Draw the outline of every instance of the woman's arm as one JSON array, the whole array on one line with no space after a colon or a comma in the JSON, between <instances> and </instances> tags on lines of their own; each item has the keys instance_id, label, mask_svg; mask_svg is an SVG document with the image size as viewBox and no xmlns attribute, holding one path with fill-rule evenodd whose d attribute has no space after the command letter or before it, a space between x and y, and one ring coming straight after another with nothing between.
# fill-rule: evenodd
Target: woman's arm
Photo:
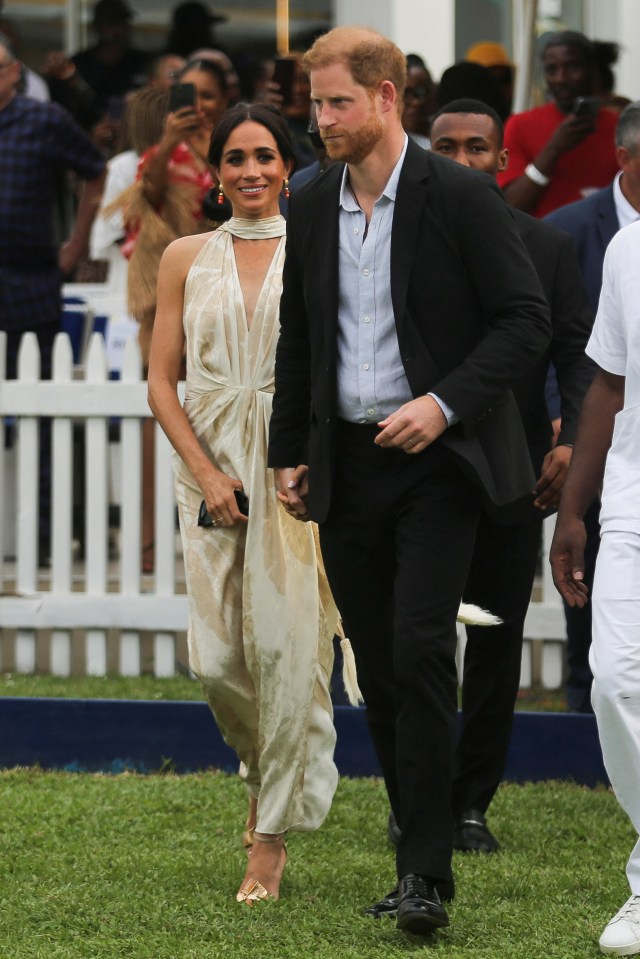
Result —
<instances>
[{"instance_id":1,"label":"woman's arm","mask_svg":"<svg viewBox=\"0 0 640 959\"><path fill-rule=\"evenodd\" d=\"M142 171L142 182L145 195L150 204L157 209L161 207L165 199L169 183L169 163L173 152L178 145L192 134L197 126L194 109L190 107L185 107L173 113L169 113L166 118L163 136L152 155L145 161Z\"/></svg>"},{"instance_id":2,"label":"woman's arm","mask_svg":"<svg viewBox=\"0 0 640 959\"><path fill-rule=\"evenodd\" d=\"M206 240L207 236L199 235L178 240L168 246L162 258L159 270L157 308L151 347L148 386L149 406L172 445L192 473L202 491L209 512L215 519L222 518L222 525L228 526L248 520L238 511L233 489L242 489L242 482L219 471L198 441L178 398L177 388L184 347L183 316L185 282L192 262Z\"/></svg>"}]
</instances>

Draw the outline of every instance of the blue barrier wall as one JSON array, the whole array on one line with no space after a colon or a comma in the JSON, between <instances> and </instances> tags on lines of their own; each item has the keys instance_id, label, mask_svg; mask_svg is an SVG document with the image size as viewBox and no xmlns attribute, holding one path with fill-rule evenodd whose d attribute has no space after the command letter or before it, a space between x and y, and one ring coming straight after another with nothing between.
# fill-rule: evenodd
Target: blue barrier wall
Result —
<instances>
[{"instance_id":1,"label":"blue barrier wall","mask_svg":"<svg viewBox=\"0 0 640 959\"><path fill-rule=\"evenodd\" d=\"M170 765L179 773L214 767L234 771L238 764L234 754L222 740L206 704L198 702L0 698L0 767L40 764L43 768L116 772L126 769L148 772ZM559 778L590 786L608 781L602 763L594 716L565 713L515 713L506 779L519 782ZM379 776L379 769L369 737L363 709L339 706L334 710L337 735L336 761L342 776Z\"/></svg>"}]
</instances>

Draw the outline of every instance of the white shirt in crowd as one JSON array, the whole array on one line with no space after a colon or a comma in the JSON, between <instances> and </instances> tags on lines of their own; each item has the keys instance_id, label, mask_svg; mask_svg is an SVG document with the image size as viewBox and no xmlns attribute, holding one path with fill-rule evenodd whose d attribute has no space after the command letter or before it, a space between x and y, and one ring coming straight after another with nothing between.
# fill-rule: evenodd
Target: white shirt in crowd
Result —
<instances>
[{"instance_id":1,"label":"white shirt in crowd","mask_svg":"<svg viewBox=\"0 0 640 959\"><path fill-rule=\"evenodd\" d=\"M624 408L616 416L612 443L606 462L600 519L602 531L623 531L640 533L640 270L640 221L636 221L618 232L612 240L605 255L602 288L597 315L586 352L606 372L625 377Z\"/></svg>"}]
</instances>

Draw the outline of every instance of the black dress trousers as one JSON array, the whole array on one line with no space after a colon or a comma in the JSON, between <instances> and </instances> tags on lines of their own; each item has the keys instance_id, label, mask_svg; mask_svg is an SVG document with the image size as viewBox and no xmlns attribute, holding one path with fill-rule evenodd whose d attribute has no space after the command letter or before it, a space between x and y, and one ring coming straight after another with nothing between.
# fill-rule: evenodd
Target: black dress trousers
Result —
<instances>
[{"instance_id":1,"label":"black dress trousers","mask_svg":"<svg viewBox=\"0 0 640 959\"><path fill-rule=\"evenodd\" d=\"M330 513L320 528L321 546L329 582L355 652L360 686L366 701L368 723L393 810L403 834L397 852L398 876L415 873L435 879L446 879L450 872L453 832L451 796L456 727L457 693L455 619L466 582L481 506L479 491L460 470L452 454L437 441L418 455L375 446L376 426L338 423L336 467Z\"/></svg>"}]
</instances>

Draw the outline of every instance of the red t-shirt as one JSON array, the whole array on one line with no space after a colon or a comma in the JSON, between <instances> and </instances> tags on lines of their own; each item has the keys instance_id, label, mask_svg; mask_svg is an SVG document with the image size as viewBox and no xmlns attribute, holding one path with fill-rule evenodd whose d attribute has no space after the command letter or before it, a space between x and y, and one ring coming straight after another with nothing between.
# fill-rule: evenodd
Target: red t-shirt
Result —
<instances>
[{"instance_id":1,"label":"red t-shirt","mask_svg":"<svg viewBox=\"0 0 640 959\"><path fill-rule=\"evenodd\" d=\"M537 206L532 212L536 217L543 217L557 208L585 197L595 190L607 185L613 180L619 169L616 157L615 132L618 116L613 111L603 108L598 111L596 130L580 144L562 155L556 165L549 184L544 190ZM567 115L561 112L554 103L511 116L506 122L504 146L509 150L508 170L498 175L498 183L503 188L524 174L525 167L535 159Z\"/></svg>"}]
</instances>

